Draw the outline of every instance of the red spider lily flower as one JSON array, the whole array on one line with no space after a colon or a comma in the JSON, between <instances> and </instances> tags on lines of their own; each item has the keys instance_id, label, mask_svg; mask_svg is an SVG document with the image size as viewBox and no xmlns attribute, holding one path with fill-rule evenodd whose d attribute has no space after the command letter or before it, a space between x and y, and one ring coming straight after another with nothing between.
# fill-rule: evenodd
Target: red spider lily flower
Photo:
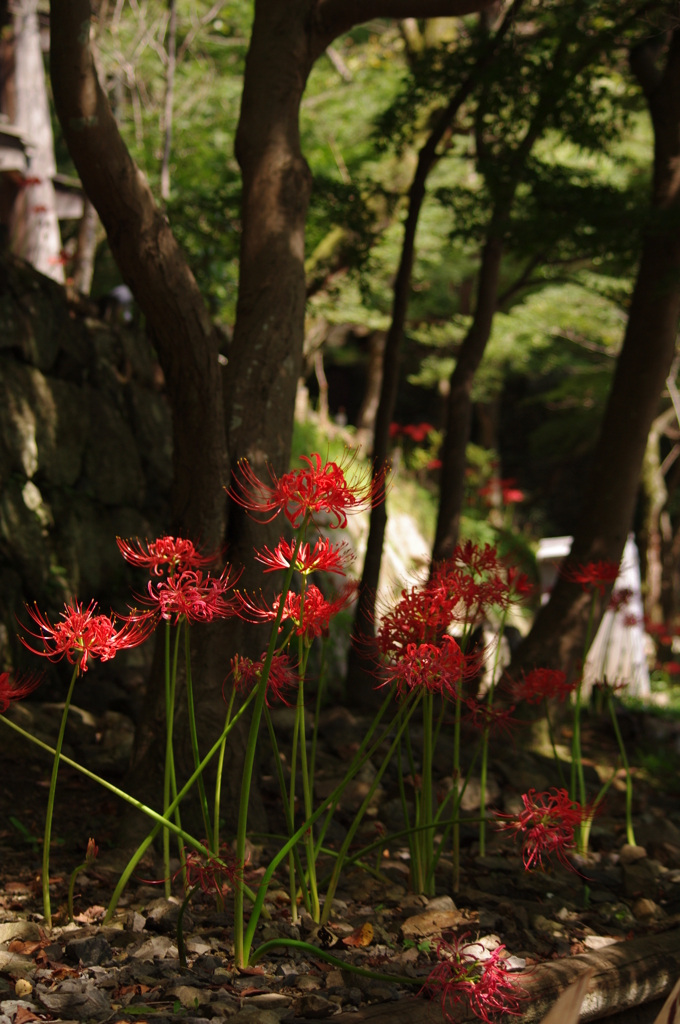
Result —
<instances>
[{"instance_id":1,"label":"red spider lily flower","mask_svg":"<svg viewBox=\"0 0 680 1024\"><path fill-rule=\"evenodd\" d=\"M283 694L294 687L297 682L294 665L288 655L279 653L273 655L266 687L266 700L269 707L270 696L289 706ZM231 660L231 673L236 689L242 693L249 693L254 686L259 682L267 653L263 653L259 660L255 662L248 658L237 655Z\"/></svg>"},{"instance_id":2,"label":"red spider lily flower","mask_svg":"<svg viewBox=\"0 0 680 1024\"><path fill-rule=\"evenodd\" d=\"M235 596L227 597L227 593L239 579L232 574L231 567L227 567L219 577L203 576L202 571L188 570L156 583L150 581L148 585L148 596L141 599L152 607L146 612L133 611L129 617L130 621L150 621L154 623L160 618L177 624L182 617L191 623L203 623L234 616L238 610Z\"/></svg>"},{"instance_id":3,"label":"red spider lily flower","mask_svg":"<svg viewBox=\"0 0 680 1024\"><path fill-rule=\"evenodd\" d=\"M606 588L615 583L619 572L619 564L606 559L577 566L567 565L561 569L561 575L568 581L580 584L583 590L589 592L596 590L603 596Z\"/></svg>"},{"instance_id":4,"label":"red spider lily flower","mask_svg":"<svg viewBox=\"0 0 680 1024\"><path fill-rule=\"evenodd\" d=\"M411 424L407 425L402 428L402 433L410 438L417 444L422 443L434 429L432 425L426 422L423 422L418 424Z\"/></svg>"},{"instance_id":5,"label":"red spider lily flower","mask_svg":"<svg viewBox=\"0 0 680 1024\"><path fill-rule=\"evenodd\" d=\"M464 674L465 664L465 657L458 644L453 638L447 635L443 639L440 645L425 643L408 645L405 652L386 669L386 678L382 686L396 684L398 696L403 696L416 690L426 691L439 694L450 699L456 698L460 681Z\"/></svg>"},{"instance_id":6,"label":"red spider lily flower","mask_svg":"<svg viewBox=\"0 0 680 1024\"><path fill-rule=\"evenodd\" d=\"M86 852L86 864L89 866L93 865L98 855L98 848L93 837L88 840Z\"/></svg>"},{"instance_id":7,"label":"red spider lily flower","mask_svg":"<svg viewBox=\"0 0 680 1024\"><path fill-rule=\"evenodd\" d=\"M499 1014L520 1015L523 995L519 981L508 973L502 954L505 948L502 944L489 954L481 944L470 943L464 944L467 934L458 938L454 937L450 943L440 939L436 947L437 963L429 975L422 990L432 998L440 996L443 1019L451 1024L455 1022L454 1012L460 1004L467 1004L475 1015L487 1024L491 1024L494 1016Z\"/></svg>"},{"instance_id":8,"label":"red spider lily flower","mask_svg":"<svg viewBox=\"0 0 680 1024\"><path fill-rule=\"evenodd\" d=\"M657 642L663 646L671 646L675 631L670 624L653 622L645 615L644 623L646 632L651 636L656 638Z\"/></svg>"},{"instance_id":9,"label":"red spider lily flower","mask_svg":"<svg viewBox=\"0 0 680 1024\"><path fill-rule=\"evenodd\" d=\"M138 539L130 541L117 537L116 541L123 558L131 564L148 569L153 575L160 576L166 571L169 575L188 570L195 570L215 562L216 554L205 556L200 554L192 541L182 538L164 536L144 546Z\"/></svg>"},{"instance_id":10,"label":"red spider lily flower","mask_svg":"<svg viewBox=\"0 0 680 1024\"><path fill-rule=\"evenodd\" d=\"M307 543L301 544L296 555L295 570L304 575L317 571L324 571L344 575L346 566L354 558L351 549L346 543L334 546L329 539L319 538L313 548ZM255 554L256 559L266 566L265 572L289 569L295 548L295 542L289 542L282 539L272 553L266 546L262 551Z\"/></svg>"},{"instance_id":11,"label":"red spider lily flower","mask_svg":"<svg viewBox=\"0 0 680 1024\"><path fill-rule=\"evenodd\" d=\"M391 439L392 439L399 435L402 431L401 425L395 422L391 422L389 428L389 435Z\"/></svg>"},{"instance_id":12,"label":"red spider lily flower","mask_svg":"<svg viewBox=\"0 0 680 1024\"><path fill-rule=\"evenodd\" d=\"M453 620L453 613L458 601L457 595L453 596L441 588L428 586L424 588L414 587L403 591L397 604L382 619L376 638L379 651L384 655L399 657L410 645L426 643L438 640Z\"/></svg>"},{"instance_id":13,"label":"red spider lily flower","mask_svg":"<svg viewBox=\"0 0 680 1024\"><path fill-rule=\"evenodd\" d=\"M680 674L680 663L674 661L664 662L663 667L668 674L672 675L676 675Z\"/></svg>"},{"instance_id":14,"label":"red spider lily flower","mask_svg":"<svg viewBox=\"0 0 680 1024\"><path fill-rule=\"evenodd\" d=\"M238 867L230 850L226 843L221 843L219 849L219 854L208 857L196 850L191 850L186 857L187 885L192 888L198 884L206 894L215 894L221 897L226 895L229 885L233 885L239 874ZM203 839L203 845L207 847L207 841Z\"/></svg>"},{"instance_id":15,"label":"red spider lily flower","mask_svg":"<svg viewBox=\"0 0 680 1024\"><path fill-rule=\"evenodd\" d=\"M549 859L553 854L566 867L574 869L566 855L566 851L574 847L574 831L588 816L588 811L577 802L571 800L566 789L555 789L538 793L533 788L521 796L525 808L517 815L498 814L499 819L508 818L507 822L500 826L501 830L514 832L516 838L521 836L524 867L528 870L537 865L542 865L544 855Z\"/></svg>"},{"instance_id":16,"label":"red spider lily flower","mask_svg":"<svg viewBox=\"0 0 680 1024\"><path fill-rule=\"evenodd\" d=\"M509 736L513 726L517 724L516 720L511 718L516 706L511 706L507 709L502 709L483 701L470 698L464 702L468 710L464 718L472 727L480 731L498 732L505 731Z\"/></svg>"},{"instance_id":17,"label":"red spider lily flower","mask_svg":"<svg viewBox=\"0 0 680 1024\"><path fill-rule=\"evenodd\" d=\"M41 683L43 677L40 675L36 676L32 675L24 677L23 679L15 678L12 683L9 672L0 673L0 713L4 713L9 707L12 702L20 700L24 698L34 691Z\"/></svg>"},{"instance_id":18,"label":"red spider lily flower","mask_svg":"<svg viewBox=\"0 0 680 1024\"><path fill-rule=\"evenodd\" d=\"M117 628L117 617L94 613L98 603L93 601L86 608L77 602L72 605L66 605L60 620L53 625L38 609L27 608L29 615L39 625L40 633L31 635L43 641L44 650L37 651L22 639L25 646L34 653L46 657L52 662L60 661L65 655L70 664L78 663L81 672L87 671L89 657L105 661L112 659L118 651L137 646L146 640L150 631L151 624L147 622L126 620L121 628Z\"/></svg>"},{"instance_id":19,"label":"red spider lily flower","mask_svg":"<svg viewBox=\"0 0 680 1024\"><path fill-rule=\"evenodd\" d=\"M352 600L356 592L355 584L347 585L334 600L327 600L317 586L312 584L306 588L303 601L302 596L291 591L287 594L283 610L280 630L287 619L293 623L296 635L304 637L309 644L314 638L327 633L331 619ZM254 622L273 621L279 612L280 596L269 607L262 599L259 604L253 601L246 595L238 593L241 617L247 621Z\"/></svg>"},{"instance_id":20,"label":"red spider lily flower","mask_svg":"<svg viewBox=\"0 0 680 1024\"><path fill-rule=\"evenodd\" d=\"M523 573L515 566L509 566L507 572L507 583L510 593L520 598L529 598L534 592L534 586L530 581L527 575Z\"/></svg>"},{"instance_id":21,"label":"red spider lily flower","mask_svg":"<svg viewBox=\"0 0 680 1024\"><path fill-rule=\"evenodd\" d=\"M333 461L323 463L320 455L315 453L310 456L301 456L306 468L294 470L278 478L270 467L271 486L257 478L246 459L240 461L228 492L232 499L247 510L267 517L262 521L270 522L282 511L294 528L298 528L306 516L327 512L333 519L332 526L342 528L346 527L348 514L357 513L372 506L384 487L384 472L372 476L369 470L357 472L352 480L347 479L345 467Z\"/></svg>"},{"instance_id":22,"label":"red spider lily flower","mask_svg":"<svg viewBox=\"0 0 680 1024\"><path fill-rule=\"evenodd\" d=\"M517 701L525 701L530 704L537 704L546 699L558 699L562 701L575 690L578 684L578 678L569 683L565 672L546 668L537 668L524 675L522 683L513 688L513 698Z\"/></svg>"}]
</instances>

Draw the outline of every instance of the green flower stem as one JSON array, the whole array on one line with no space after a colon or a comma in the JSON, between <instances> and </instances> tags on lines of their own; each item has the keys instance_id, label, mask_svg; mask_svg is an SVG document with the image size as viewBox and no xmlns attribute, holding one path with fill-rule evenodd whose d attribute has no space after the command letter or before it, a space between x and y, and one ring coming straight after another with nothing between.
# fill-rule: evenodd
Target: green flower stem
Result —
<instances>
[{"instance_id":1,"label":"green flower stem","mask_svg":"<svg viewBox=\"0 0 680 1024\"><path fill-rule=\"evenodd\" d=\"M173 737L176 682L179 644L181 628L181 623L177 628L174 647L174 651L171 664L170 648L171 626L170 622L166 620L165 639L165 686L166 708L166 748L164 774L163 809L164 816L171 801L171 788L173 792L173 799L176 794L176 781L174 765ZM163 836L164 885L166 899L171 895L170 850L170 831L166 827ZM184 864L184 859L180 851L180 862Z\"/></svg>"},{"instance_id":2,"label":"green flower stem","mask_svg":"<svg viewBox=\"0 0 680 1024\"><path fill-rule=\"evenodd\" d=\"M320 667L316 698L314 724L311 750L309 771L310 785L313 791L314 778L315 772L319 721L323 689L325 677L328 637L324 637L322 641L322 646Z\"/></svg>"},{"instance_id":3,"label":"green flower stem","mask_svg":"<svg viewBox=\"0 0 680 1024\"><path fill-rule=\"evenodd\" d=\"M411 702L410 709L408 698L404 703L397 718L402 717L402 721L398 725L397 733L389 748L377 773L343 841L326 894L323 911L321 915L321 925L327 925L329 917L333 899L350 845L388 765L391 760L398 745L399 740L418 704L421 695L417 695Z\"/></svg>"},{"instance_id":4,"label":"green flower stem","mask_svg":"<svg viewBox=\"0 0 680 1024\"><path fill-rule=\"evenodd\" d=\"M195 768L200 764L200 757L196 724L193 691L191 665L190 632L189 621L185 620L184 624L186 675L186 689L191 741ZM198 789L207 841L210 848L214 849L210 816L203 776L202 772L198 777Z\"/></svg>"},{"instance_id":5,"label":"green flower stem","mask_svg":"<svg viewBox=\"0 0 680 1024\"><path fill-rule=\"evenodd\" d=\"M544 705L545 713L550 740L554 758L562 787L566 789L566 784L560 760L557 753L555 740L546 697L544 699Z\"/></svg>"},{"instance_id":6,"label":"green flower stem","mask_svg":"<svg viewBox=\"0 0 680 1024\"><path fill-rule=\"evenodd\" d=\"M74 919L73 907L75 883L78 875L89 866L87 860L73 870L70 877L68 892L68 917L69 923L73 923Z\"/></svg>"},{"instance_id":7,"label":"green flower stem","mask_svg":"<svg viewBox=\"0 0 680 1024\"><path fill-rule=\"evenodd\" d=\"M602 787L598 795L590 808L590 812L586 820L582 823L581 832L581 839L579 847L579 853L583 852L583 856L587 851L590 832L595 815L598 807L608 791L616 776L616 770L614 770L610 778ZM588 904L589 889L587 885L583 887L586 905Z\"/></svg>"},{"instance_id":8,"label":"green flower stem","mask_svg":"<svg viewBox=\"0 0 680 1024\"><path fill-rule=\"evenodd\" d=\"M295 794L297 774L297 752L299 732L299 716L296 706L291 752L291 769L289 800L290 813L294 832L295 806ZM289 878L292 922L296 923L298 919L297 902L297 888L294 853L292 849L289 856ZM308 909L311 914L311 902Z\"/></svg>"},{"instance_id":9,"label":"green flower stem","mask_svg":"<svg viewBox=\"0 0 680 1024\"><path fill-rule=\"evenodd\" d=\"M460 749L461 727L461 694L457 692L455 704L455 717L453 763L453 784L457 793L460 774ZM453 826L453 891L458 893L460 885L460 826L456 822Z\"/></svg>"},{"instance_id":10,"label":"green flower stem","mask_svg":"<svg viewBox=\"0 0 680 1024\"><path fill-rule=\"evenodd\" d=\"M580 727L581 720L582 692L583 677L585 670L587 656L590 646L597 596L597 591L593 590L588 624L586 633L581 676L577 685L574 717L572 743L571 783L570 790L571 799L575 801L579 798L582 808L586 803L586 789L582 757ZM583 825L580 830L579 848L581 851L583 844ZM578 782L578 798L577 795L577 780Z\"/></svg>"},{"instance_id":11,"label":"green flower stem","mask_svg":"<svg viewBox=\"0 0 680 1024\"><path fill-rule=\"evenodd\" d=\"M75 761L60 753L59 760L80 772L129 804L153 819L157 824L152 834L146 839L129 864L119 882L107 912L106 923L111 918L119 897L136 864L163 826L186 840L188 844L206 855L210 854L202 845L163 816L109 782L90 771ZM0 721L31 742L52 755L56 755L56 750L32 735L1 714ZM184 798L195 782L199 772L195 772L180 792L176 800L168 808L167 815L173 813L178 803ZM221 736L201 764L200 771L204 769L217 751L222 740ZM233 728L250 703L253 693L244 704L229 726L229 730Z\"/></svg>"},{"instance_id":12,"label":"green flower stem","mask_svg":"<svg viewBox=\"0 0 680 1024\"><path fill-rule=\"evenodd\" d=\"M589 651L597 597L597 591L594 591L592 596L588 624L585 638L581 677L577 686L574 716L574 725L572 739L572 756L570 793L572 800L577 800L577 773L582 799L585 795L585 786L582 782L583 772L581 761L580 725L582 685L588 651Z\"/></svg>"},{"instance_id":13,"label":"green flower stem","mask_svg":"<svg viewBox=\"0 0 680 1024\"><path fill-rule=\"evenodd\" d=\"M484 728L483 734L482 757L480 773L480 812L479 839L480 855L485 856L486 818L486 797L488 766L489 734L489 725ZM507 609L504 609L501 620L497 642L495 650L490 684L487 697L487 702L489 709L492 705L495 691L497 669L500 657L500 652L507 616Z\"/></svg>"},{"instance_id":14,"label":"green flower stem","mask_svg":"<svg viewBox=\"0 0 680 1024\"><path fill-rule=\"evenodd\" d=\"M298 552L306 531L309 515L307 513L298 531L290 564L285 576L276 617L273 624L269 643L263 667L256 690L256 696L247 743L242 779L236 840L236 862L241 870L244 865L248 810L257 742L266 694L266 687L277 640L278 632L294 570ZM234 889L234 954L237 967L244 967L247 962L247 953L250 943L246 946L244 942L244 892L243 885L237 882ZM252 912L251 923L256 915Z\"/></svg>"},{"instance_id":15,"label":"green flower stem","mask_svg":"<svg viewBox=\"0 0 680 1024\"><path fill-rule=\"evenodd\" d=\"M368 746L386 711L393 699L396 687L392 687L388 693L370 725L352 761L339 790L337 790L338 796L335 802L331 801L326 814L326 818L320 832L316 846L316 853L317 857L328 827L337 807L343 788L363 765L376 749L380 746L391 730L393 721L384 731L381 737L370 751Z\"/></svg>"},{"instance_id":16,"label":"green flower stem","mask_svg":"<svg viewBox=\"0 0 680 1024\"><path fill-rule=\"evenodd\" d=\"M481 741L477 747L459 793L457 787L453 788L442 803L435 816L435 825L446 825L442 838L434 855L429 878L425 880L432 886L434 882L435 872L452 827L459 827L461 820L467 823L473 822L475 819L460 819L460 806L481 748ZM454 817L447 822L439 820L450 798L454 799Z\"/></svg>"},{"instance_id":17,"label":"green flower stem","mask_svg":"<svg viewBox=\"0 0 680 1024\"><path fill-rule=\"evenodd\" d=\"M148 848L157 836L161 826L157 825L138 848L128 863L118 882L108 907L105 919L106 923L111 919L119 899L128 881L137 865ZM200 768L201 772L212 758L222 742L244 714L249 704L255 695L253 691L231 721L226 723L222 735L216 742L202 763ZM172 812L175 802L178 804L190 790L198 775L197 770L190 778L168 810L168 816Z\"/></svg>"},{"instance_id":18,"label":"green flower stem","mask_svg":"<svg viewBox=\"0 0 680 1024\"><path fill-rule=\"evenodd\" d=\"M607 692L607 702L621 756L626 774L626 831L628 844L635 846L636 844L632 820L632 800L633 792L631 771L625 748L616 716L610 692Z\"/></svg>"},{"instance_id":19,"label":"green flower stem","mask_svg":"<svg viewBox=\"0 0 680 1024\"><path fill-rule=\"evenodd\" d=\"M51 835L58 771L66 725L74 688L79 671L79 662L75 663L62 715L54 757L48 800L44 837L42 869L42 890L45 922L48 929L52 927L51 906L49 888L49 868Z\"/></svg>"},{"instance_id":20,"label":"green flower stem","mask_svg":"<svg viewBox=\"0 0 680 1024\"><path fill-rule=\"evenodd\" d=\"M433 817L432 782L433 730L433 694L425 692L422 699L423 721L423 756L421 810L421 825L431 825ZM421 842L424 889L426 895L433 896L434 892L429 892L426 880L428 876L433 857L434 835L434 828L422 832Z\"/></svg>"},{"instance_id":21,"label":"green flower stem","mask_svg":"<svg viewBox=\"0 0 680 1024\"><path fill-rule=\"evenodd\" d=\"M226 736L225 734L220 747L218 757L214 803L213 838L212 850L216 855L219 849L220 817L221 792L223 771L226 746ZM236 694L236 688L234 684L232 690L228 707L225 725L225 729L228 728L230 721Z\"/></svg>"},{"instance_id":22,"label":"green flower stem","mask_svg":"<svg viewBox=\"0 0 680 1024\"><path fill-rule=\"evenodd\" d=\"M346 786L363 764L382 744L384 736L381 736L371 749L360 757L358 753L343 780L329 796L325 798L309 820L304 822L283 846L271 861L261 881L245 935L243 947L245 959L247 964L252 943L266 896L268 886L278 866L309 828L313 826L319 818L337 805ZM372 735L393 694L392 689L369 729L369 734ZM366 743L365 739L362 746Z\"/></svg>"},{"instance_id":23,"label":"green flower stem","mask_svg":"<svg viewBox=\"0 0 680 1024\"><path fill-rule=\"evenodd\" d=\"M268 941L259 946L250 959L250 965L254 964L273 949L284 947L296 949L312 954L315 958L323 960L341 969L376 980L388 982L392 984L405 984L422 987L423 978L411 978L377 972L358 967L351 963L340 959L325 951L311 944L297 940L283 938Z\"/></svg>"},{"instance_id":24,"label":"green flower stem","mask_svg":"<svg viewBox=\"0 0 680 1024\"><path fill-rule=\"evenodd\" d=\"M277 741L269 710L265 704L264 715L268 730L278 777L288 832L288 836L283 841L294 834L294 824L287 793L285 780ZM311 905L303 868L300 859L298 850L296 845L290 853L290 858L293 862L291 874L291 899L296 898L297 888L295 884L295 869L297 871L300 882L305 907L310 913ZM283 838L278 836L270 836L269 838Z\"/></svg>"},{"instance_id":25,"label":"green flower stem","mask_svg":"<svg viewBox=\"0 0 680 1024\"><path fill-rule=\"evenodd\" d=\"M184 941L183 928L183 922L185 911L191 898L200 886L200 883L198 883L188 890L182 903L178 914L176 930L176 935L179 958L180 968L187 968L186 949Z\"/></svg>"},{"instance_id":26,"label":"green flower stem","mask_svg":"<svg viewBox=\"0 0 680 1024\"><path fill-rule=\"evenodd\" d=\"M409 815L403 776L402 753L401 738L397 747L398 769L398 783L404 821L407 827L410 854L411 858L412 884L416 892L416 870L418 858L417 849L417 843L413 841L411 830L411 824Z\"/></svg>"},{"instance_id":27,"label":"green flower stem","mask_svg":"<svg viewBox=\"0 0 680 1024\"><path fill-rule=\"evenodd\" d=\"M299 679L297 703L297 713L299 720L299 734L300 760L303 788L303 795L305 818L310 818L313 812L312 795L313 790L310 785L309 770L307 761L304 695L304 676L310 648L306 648L306 652L301 660L301 674ZM312 907L311 914L315 923L319 923L320 910L315 863L315 842L313 832L310 828L304 840L307 853L307 862L310 894Z\"/></svg>"}]
</instances>

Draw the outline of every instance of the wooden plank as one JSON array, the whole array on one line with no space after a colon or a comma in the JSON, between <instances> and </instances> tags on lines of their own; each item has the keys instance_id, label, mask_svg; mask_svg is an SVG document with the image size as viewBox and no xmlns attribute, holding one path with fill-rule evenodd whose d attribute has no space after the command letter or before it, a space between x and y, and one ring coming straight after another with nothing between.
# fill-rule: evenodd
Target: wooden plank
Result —
<instances>
[{"instance_id":1,"label":"wooden plank","mask_svg":"<svg viewBox=\"0 0 680 1024\"><path fill-rule=\"evenodd\" d=\"M541 1021L561 993L585 971L592 967L594 972L590 988L583 1001L580 1022L594 1021L643 1004L666 997L680 977L680 929L615 944L599 951L548 962L516 974L527 995L524 1012L520 1018L506 1018L527 1024ZM438 1001L409 997L396 1002L370 1006L356 1013L338 1015L332 1019L339 1024L359 1024L364 1021L386 1024L442 1024L443 1018ZM457 1024L476 1020L475 1016L461 1012L456 1015Z\"/></svg>"}]
</instances>

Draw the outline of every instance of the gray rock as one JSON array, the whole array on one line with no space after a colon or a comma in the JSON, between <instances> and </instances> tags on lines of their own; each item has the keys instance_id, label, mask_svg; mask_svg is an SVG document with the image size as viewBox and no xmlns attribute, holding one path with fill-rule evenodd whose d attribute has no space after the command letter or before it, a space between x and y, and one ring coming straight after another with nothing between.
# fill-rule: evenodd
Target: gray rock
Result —
<instances>
[{"instance_id":1,"label":"gray rock","mask_svg":"<svg viewBox=\"0 0 680 1024\"><path fill-rule=\"evenodd\" d=\"M125 505L139 505L144 500L144 479L139 455L132 431L111 400L104 395L93 391L89 396L90 430L85 453L85 473L95 498L103 504L108 506Z\"/></svg>"},{"instance_id":2,"label":"gray rock","mask_svg":"<svg viewBox=\"0 0 680 1024\"><path fill-rule=\"evenodd\" d=\"M331 1015L336 1011L337 1007L335 1003L315 993L304 996L300 1002L300 1012L303 1017L308 1018L324 1018Z\"/></svg>"},{"instance_id":3,"label":"gray rock","mask_svg":"<svg viewBox=\"0 0 680 1024\"><path fill-rule=\"evenodd\" d=\"M158 932L168 935L176 933L177 921L180 908L178 904L161 897L150 902L146 908L147 913L146 930ZM185 911L183 919L183 927L185 935L189 934L195 925L189 911Z\"/></svg>"},{"instance_id":4,"label":"gray rock","mask_svg":"<svg viewBox=\"0 0 680 1024\"><path fill-rule=\"evenodd\" d=\"M93 936L73 939L66 944L66 956L76 963L81 962L86 967L96 966L111 959L112 955L111 947L105 938L99 934Z\"/></svg>"},{"instance_id":5,"label":"gray rock","mask_svg":"<svg viewBox=\"0 0 680 1024\"><path fill-rule=\"evenodd\" d=\"M622 864L625 896L630 897L636 897L640 896L649 899L654 899L658 894L659 885L656 871L647 857L632 863Z\"/></svg>"},{"instance_id":6,"label":"gray rock","mask_svg":"<svg viewBox=\"0 0 680 1024\"><path fill-rule=\"evenodd\" d=\"M370 1001L381 1002L385 1002L398 1000L399 996L398 989L394 986L381 982L372 982L367 991L367 996Z\"/></svg>"},{"instance_id":7,"label":"gray rock","mask_svg":"<svg viewBox=\"0 0 680 1024\"><path fill-rule=\"evenodd\" d=\"M15 939L19 939L25 941L40 941L40 929L36 923L23 920L14 921L0 924L0 943L8 943Z\"/></svg>"},{"instance_id":8,"label":"gray rock","mask_svg":"<svg viewBox=\"0 0 680 1024\"><path fill-rule=\"evenodd\" d=\"M55 986L37 985L36 990L37 996L48 1011L66 1019L73 1018L81 1020L93 1018L100 1019L108 1016L111 1012L111 1005L107 996L88 979L66 979Z\"/></svg>"}]
</instances>

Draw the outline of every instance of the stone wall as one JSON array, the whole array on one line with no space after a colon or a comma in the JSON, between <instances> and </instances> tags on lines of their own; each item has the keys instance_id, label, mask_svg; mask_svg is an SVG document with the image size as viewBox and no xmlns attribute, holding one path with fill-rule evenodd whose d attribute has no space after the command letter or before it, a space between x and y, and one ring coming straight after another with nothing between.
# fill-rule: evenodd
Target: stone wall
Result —
<instances>
[{"instance_id":1,"label":"stone wall","mask_svg":"<svg viewBox=\"0 0 680 1024\"><path fill-rule=\"evenodd\" d=\"M135 578L121 558L115 543L116 535L150 537L168 526L172 470L171 416L163 392L163 376L145 332L97 319L95 306L68 303L63 289L20 262L11 259L0 264L0 668L38 666L18 641L16 616L26 623L25 604L35 601L52 615L58 615L65 601L98 599L104 610L124 610Z\"/></svg>"}]
</instances>

